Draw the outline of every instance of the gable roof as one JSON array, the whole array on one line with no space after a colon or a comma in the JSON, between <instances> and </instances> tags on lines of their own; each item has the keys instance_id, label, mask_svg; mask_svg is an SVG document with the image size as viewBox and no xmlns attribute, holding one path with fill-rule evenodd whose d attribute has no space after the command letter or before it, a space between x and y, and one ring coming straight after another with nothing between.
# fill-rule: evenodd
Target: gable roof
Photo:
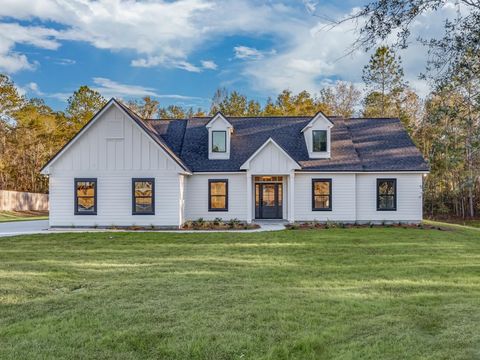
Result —
<instances>
[{"instance_id":1,"label":"gable roof","mask_svg":"<svg viewBox=\"0 0 480 360\"><path fill-rule=\"evenodd\" d=\"M312 127L314 123L321 119L329 123L330 125L328 126L332 126L334 125L330 119L324 114L320 111L318 111L314 116L309 123L305 125L305 126L302 130L302 132L306 131L308 128Z\"/></svg>"},{"instance_id":2,"label":"gable roof","mask_svg":"<svg viewBox=\"0 0 480 360\"><path fill-rule=\"evenodd\" d=\"M206 125L207 129L211 127L213 122L217 121L217 119L221 119L223 122L227 124L227 127L232 128L233 128L232 124L226 118L220 111L216 113Z\"/></svg>"},{"instance_id":3,"label":"gable roof","mask_svg":"<svg viewBox=\"0 0 480 360\"><path fill-rule=\"evenodd\" d=\"M172 151L167 143L152 130L150 125L142 119L130 109L112 97L73 137L41 168L40 172L43 174L47 169L51 165L81 136L88 128L90 128L103 113L112 106L116 106L130 118L157 144L185 171L190 172L190 170L182 160Z\"/></svg>"},{"instance_id":4,"label":"gable roof","mask_svg":"<svg viewBox=\"0 0 480 360\"><path fill-rule=\"evenodd\" d=\"M242 171L241 167L250 158L270 139L305 171L342 172L429 171L429 167L407 133L399 119L393 118L382 119L325 117L331 124L331 158L310 159L302 130L306 128L318 115L313 117L303 116L252 117L223 117L235 130L231 137L230 159L208 160L208 130L206 126L214 117L196 117L188 119L169 120L151 119L144 120L130 109L115 99L111 99L43 168L42 173L83 133L88 129L108 107L115 105L128 116L186 172L231 172Z\"/></svg>"},{"instance_id":5,"label":"gable roof","mask_svg":"<svg viewBox=\"0 0 480 360\"><path fill-rule=\"evenodd\" d=\"M208 130L205 125L212 119L208 117L195 117L190 119L170 120L146 120L188 166L193 172L227 172L242 171L241 167L270 137L293 159L301 166L302 171L365 172L404 171L413 171L428 172L429 167L407 133L399 119L390 118L382 119L329 117L328 119L333 125L331 129L331 158L321 159L310 159L302 130L313 120L310 116L280 116L276 117L226 117L235 129L231 139L230 159L222 160L208 160Z\"/></svg>"},{"instance_id":6,"label":"gable roof","mask_svg":"<svg viewBox=\"0 0 480 360\"><path fill-rule=\"evenodd\" d=\"M280 150L281 154L282 153L290 160L295 164L294 169L301 169L301 168L300 164L289 155L285 149L284 149L279 145L270 137L269 139L254 152L240 167L240 169L248 169L250 165L250 163L256 156L260 154L263 149L270 143Z\"/></svg>"}]
</instances>

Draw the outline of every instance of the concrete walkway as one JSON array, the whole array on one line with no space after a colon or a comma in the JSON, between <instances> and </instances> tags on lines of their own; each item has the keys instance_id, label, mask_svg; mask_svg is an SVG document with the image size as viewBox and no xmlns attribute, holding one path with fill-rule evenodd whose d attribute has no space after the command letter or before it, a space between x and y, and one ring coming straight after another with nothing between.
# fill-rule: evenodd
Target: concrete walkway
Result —
<instances>
[{"instance_id":1,"label":"concrete walkway","mask_svg":"<svg viewBox=\"0 0 480 360\"><path fill-rule=\"evenodd\" d=\"M45 232L48 228L48 220L34 220L32 221L24 221L2 222L0 224L0 236L11 236L18 235L35 234Z\"/></svg>"},{"instance_id":2,"label":"concrete walkway","mask_svg":"<svg viewBox=\"0 0 480 360\"><path fill-rule=\"evenodd\" d=\"M256 232L277 231L285 229L285 223L280 222L264 221L258 223L261 227L257 229L247 230L230 230L226 231L216 230L145 230L147 231L137 230L136 231L119 229L117 230L107 229L81 228L72 228L48 229L48 220L38 220L36 221L28 221L6 222L0 223L0 237L35 234L67 233L86 232L158 232L181 233L203 233L222 232L245 233Z\"/></svg>"}]
</instances>

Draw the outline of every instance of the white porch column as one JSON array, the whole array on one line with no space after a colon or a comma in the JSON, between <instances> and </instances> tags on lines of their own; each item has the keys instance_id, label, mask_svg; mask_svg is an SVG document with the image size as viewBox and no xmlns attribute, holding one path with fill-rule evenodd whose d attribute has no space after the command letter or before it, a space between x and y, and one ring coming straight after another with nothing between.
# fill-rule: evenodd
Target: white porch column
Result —
<instances>
[{"instance_id":1,"label":"white porch column","mask_svg":"<svg viewBox=\"0 0 480 360\"><path fill-rule=\"evenodd\" d=\"M246 218L247 223L251 223L252 221L252 177L250 171L246 171L247 181L247 220Z\"/></svg>"},{"instance_id":2,"label":"white porch column","mask_svg":"<svg viewBox=\"0 0 480 360\"><path fill-rule=\"evenodd\" d=\"M288 221L292 224L295 220L294 212L295 186L295 172L291 170L289 177L288 198L289 199L288 206Z\"/></svg>"}]
</instances>

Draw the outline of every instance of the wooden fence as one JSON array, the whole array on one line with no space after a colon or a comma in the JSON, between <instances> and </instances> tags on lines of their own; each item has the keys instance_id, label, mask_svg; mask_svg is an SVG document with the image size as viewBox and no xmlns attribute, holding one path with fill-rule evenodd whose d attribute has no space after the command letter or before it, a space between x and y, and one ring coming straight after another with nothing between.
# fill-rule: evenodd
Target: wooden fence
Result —
<instances>
[{"instance_id":1,"label":"wooden fence","mask_svg":"<svg viewBox=\"0 0 480 360\"><path fill-rule=\"evenodd\" d=\"M10 191L4 190L0 190L0 211L48 211L49 205L48 198L47 194Z\"/></svg>"}]
</instances>

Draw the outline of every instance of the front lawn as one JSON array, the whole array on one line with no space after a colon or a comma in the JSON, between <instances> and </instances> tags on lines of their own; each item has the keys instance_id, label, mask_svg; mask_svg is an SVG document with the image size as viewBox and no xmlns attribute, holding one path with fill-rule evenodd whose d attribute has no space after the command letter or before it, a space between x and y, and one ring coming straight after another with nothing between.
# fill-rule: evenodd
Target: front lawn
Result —
<instances>
[{"instance_id":1,"label":"front lawn","mask_svg":"<svg viewBox=\"0 0 480 360\"><path fill-rule=\"evenodd\" d=\"M22 221L33 220L48 220L48 212L32 211L0 211L0 222Z\"/></svg>"},{"instance_id":2,"label":"front lawn","mask_svg":"<svg viewBox=\"0 0 480 360\"><path fill-rule=\"evenodd\" d=\"M475 359L480 357L480 231L458 229L447 231L393 228L360 228L277 232L269 233L219 233L203 234L157 233L77 233L0 238L0 359L143 359Z\"/></svg>"}]
</instances>

